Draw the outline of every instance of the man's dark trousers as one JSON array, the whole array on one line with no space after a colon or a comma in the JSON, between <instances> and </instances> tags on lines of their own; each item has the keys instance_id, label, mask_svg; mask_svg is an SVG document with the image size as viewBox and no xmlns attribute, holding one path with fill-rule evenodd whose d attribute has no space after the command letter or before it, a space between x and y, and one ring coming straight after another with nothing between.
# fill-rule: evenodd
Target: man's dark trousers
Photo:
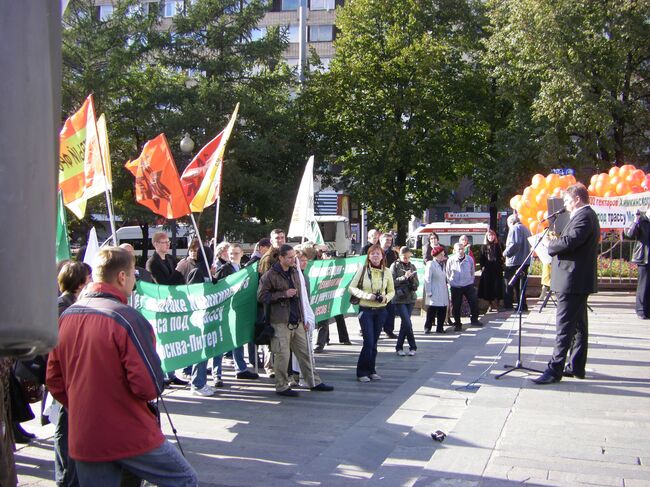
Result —
<instances>
[{"instance_id":1,"label":"man's dark trousers","mask_svg":"<svg viewBox=\"0 0 650 487\"><path fill-rule=\"evenodd\" d=\"M522 270L512 287L507 285L510 281L519 267L520 266L506 266L504 270L505 289L504 298L504 308L512 308L513 306L515 296L518 303L521 296L521 290L528 271L528 266L524 266ZM528 310L525 294L522 301L523 306L521 310Z\"/></svg>"},{"instance_id":2,"label":"man's dark trousers","mask_svg":"<svg viewBox=\"0 0 650 487\"><path fill-rule=\"evenodd\" d=\"M650 263L646 265L638 264L638 281L636 295L636 303L635 307L637 316L645 319L650 318L650 282L648 278L648 272L650 267Z\"/></svg>"},{"instance_id":3,"label":"man's dark trousers","mask_svg":"<svg viewBox=\"0 0 650 487\"><path fill-rule=\"evenodd\" d=\"M587 294L576 294L556 293L557 304L556 317L556 338L553 354L548 364L548 368L556 378L561 378L567 361L567 369L578 376L584 376L588 349L588 341ZM568 355L570 349L570 357Z\"/></svg>"}]
</instances>

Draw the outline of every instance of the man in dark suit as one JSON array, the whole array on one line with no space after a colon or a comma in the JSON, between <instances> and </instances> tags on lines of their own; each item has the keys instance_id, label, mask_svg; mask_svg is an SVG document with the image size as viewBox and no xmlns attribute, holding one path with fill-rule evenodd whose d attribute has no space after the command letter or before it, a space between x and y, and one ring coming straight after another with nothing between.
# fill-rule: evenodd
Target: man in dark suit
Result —
<instances>
[{"instance_id":1,"label":"man in dark suit","mask_svg":"<svg viewBox=\"0 0 650 487\"><path fill-rule=\"evenodd\" d=\"M567 188L563 197L565 209L570 212L570 219L559 238L548 240L548 250L553 259L551 277L551 290L556 293L557 300L556 323L557 332L553 354L544 373L532 382L542 385L558 382L564 377L584 378L588 346L588 332L587 301L589 294L597 292L597 261L600 227L596 213L589 205L589 195L584 185L578 183Z\"/></svg>"}]
</instances>

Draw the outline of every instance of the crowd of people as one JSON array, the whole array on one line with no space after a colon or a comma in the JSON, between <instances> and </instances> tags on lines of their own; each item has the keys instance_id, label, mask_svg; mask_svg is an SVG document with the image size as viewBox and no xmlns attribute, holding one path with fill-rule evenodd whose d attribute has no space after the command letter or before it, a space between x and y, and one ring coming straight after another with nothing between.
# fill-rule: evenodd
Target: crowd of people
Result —
<instances>
[{"instance_id":1,"label":"crowd of people","mask_svg":"<svg viewBox=\"0 0 650 487\"><path fill-rule=\"evenodd\" d=\"M164 231L152 235L155 252L142 268L135 265L134 249L128 244L100 249L91 268L83 263L70 261L59 264L59 343L45 359L48 374L42 380L50 397L42 416L55 425L55 472L57 485L140 485L143 479L158 485L197 485L196 472L162 434L156 404L165 387L189 385L192 395L211 397L222 384L223 354L211 359L213 386L208 385L210 365L206 360L183 370L188 381L171 372L164 375L156 349L153 328L141 314L127 304L137 279L164 285L215 282L256 263L259 275L257 321L272 329L269 345L260 351L254 343L243 346L229 352L237 380L259 380L258 365L274 380L277 395L299 397L298 385L319 393L335 390L323 381L315 368L314 353L322 353L329 342L329 320L317 323L310 305L309 276L304 273L309 260L329 258L327 249L310 244L293 247L287 244L284 231L275 228L268 237L258 241L246 264L241 244L222 242L213 251L196 240L189 245L187 257L178 262L169 254L170 240ZM516 301L520 310L526 310L525 294L518 287L525 285L525 271L515 276L516 269L529 265L530 247L525 229L514 214L508 220L509 232L503 249L495 232L488 229L478 259L482 272L477 290L475 283L476 262L467 237L461 237L450 254L434 232L422 251L425 264L423 304L426 309L424 333L445 333L447 324L456 332L462 331L461 315L468 313L471 325L480 327L478 298L488 301L488 311L511 308ZM395 342L395 353L400 357L414 356L418 349L411 319L420 284L409 247L394 248L392 234L371 230L362 252L367 257L348 285L351 300L359 305L358 320L363 341L356 365L356 379L363 384L381 380L377 367L377 345L382 332ZM564 374L583 378L586 358L586 296L595 290L593 273L565 278L562 270L554 270L551 288L558 293L558 319L566 329L559 336L548 369L535 383L544 384L558 381ZM2 419L12 418L12 439L27 443L32 435L19 426L34 417L28 403L8 378L14 380L16 366L4 359L0 364L3 382ZM584 265L590 268L596 237L593 211L585 205L582 191L566 194L565 203L577 216L578 231L589 232L589 251ZM564 234L549 244L549 251L561 261L574 257L571 238L583 238ZM340 344L351 344L343 315L335 317ZM647 318L646 289L639 292L638 312ZM645 228L646 221L639 217L630 232L637 237ZM8 463L5 478L15 479L15 471ZM395 317L400 317L399 332L395 335ZM641 258L647 259L647 245ZM99 359L103 367L93 366Z\"/></svg>"}]
</instances>

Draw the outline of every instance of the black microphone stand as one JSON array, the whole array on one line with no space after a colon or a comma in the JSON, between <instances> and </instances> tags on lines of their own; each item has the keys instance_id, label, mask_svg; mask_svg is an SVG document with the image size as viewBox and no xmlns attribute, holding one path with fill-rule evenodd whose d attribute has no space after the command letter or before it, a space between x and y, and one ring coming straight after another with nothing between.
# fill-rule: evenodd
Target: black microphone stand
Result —
<instances>
[{"instance_id":1,"label":"black microphone stand","mask_svg":"<svg viewBox=\"0 0 650 487\"><path fill-rule=\"evenodd\" d=\"M519 319L518 328L518 344L517 359L515 365L504 365L504 368L510 369L495 376L497 380L510 373L517 370L525 370L531 372L543 373L542 371L535 369L523 366L521 359L522 327L522 308L528 280L528 274L526 274L520 293L517 311ZM507 285L511 288L522 273L523 269L532 257L535 250L544 238L550 229L550 224L544 231L539 239L538 239L526 258L517 270Z\"/></svg>"}]
</instances>

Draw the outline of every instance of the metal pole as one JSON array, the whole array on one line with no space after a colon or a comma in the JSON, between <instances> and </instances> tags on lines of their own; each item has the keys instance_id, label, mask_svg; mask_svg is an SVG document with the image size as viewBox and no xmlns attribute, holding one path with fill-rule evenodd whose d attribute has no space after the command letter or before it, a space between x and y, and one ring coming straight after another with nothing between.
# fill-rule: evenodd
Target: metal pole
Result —
<instances>
[{"instance_id":1,"label":"metal pole","mask_svg":"<svg viewBox=\"0 0 650 487\"><path fill-rule=\"evenodd\" d=\"M194 217L193 213L190 213L190 215L194 228L196 232L197 238L199 242L201 251L208 271L211 275L211 265L208 261L204 246L200 236L199 230L195 220Z\"/></svg>"},{"instance_id":2,"label":"metal pole","mask_svg":"<svg viewBox=\"0 0 650 487\"><path fill-rule=\"evenodd\" d=\"M362 247L366 244L367 238L367 233L366 212L365 207L362 207L361 210L361 226L360 224L361 230L360 228L361 234L361 247Z\"/></svg>"},{"instance_id":3,"label":"metal pole","mask_svg":"<svg viewBox=\"0 0 650 487\"><path fill-rule=\"evenodd\" d=\"M303 84L305 80L305 74L307 67L307 0L300 0L299 12L299 42L298 79L301 84Z\"/></svg>"}]
</instances>

